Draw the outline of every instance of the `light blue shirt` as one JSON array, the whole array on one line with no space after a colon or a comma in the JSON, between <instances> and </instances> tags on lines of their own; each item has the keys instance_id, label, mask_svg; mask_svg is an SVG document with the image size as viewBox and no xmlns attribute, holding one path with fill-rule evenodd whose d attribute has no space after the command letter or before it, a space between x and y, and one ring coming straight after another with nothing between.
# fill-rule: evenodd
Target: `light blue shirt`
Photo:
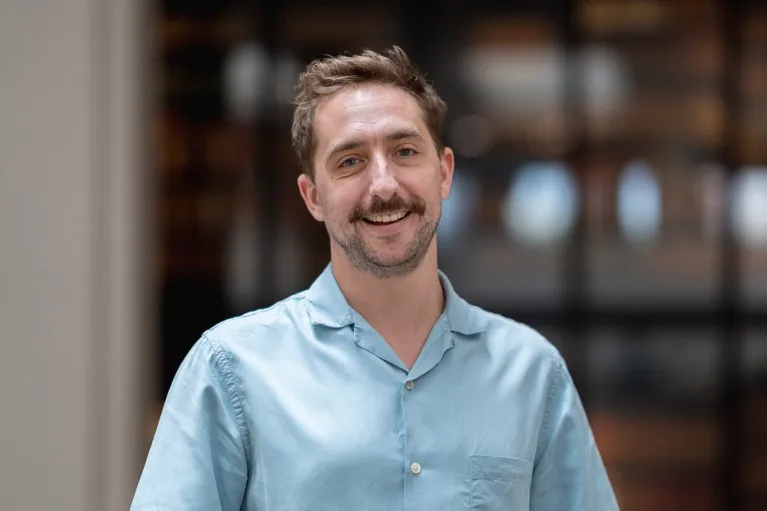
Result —
<instances>
[{"instance_id":1,"label":"light blue shirt","mask_svg":"<svg viewBox=\"0 0 767 511\"><path fill-rule=\"evenodd\" d=\"M348 305L329 266L309 289L267 308L225 321L204 333L182 363L170 389L131 509L135 511L281 511L330 510L433 511L466 510L602 511L619 509L583 408L564 361L556 349L531 328L468 304L455 293L445 275L440 275L446 298L445 310L433 328L414 366L409 371L381 336Z\"/></svg>"}]
</instances>

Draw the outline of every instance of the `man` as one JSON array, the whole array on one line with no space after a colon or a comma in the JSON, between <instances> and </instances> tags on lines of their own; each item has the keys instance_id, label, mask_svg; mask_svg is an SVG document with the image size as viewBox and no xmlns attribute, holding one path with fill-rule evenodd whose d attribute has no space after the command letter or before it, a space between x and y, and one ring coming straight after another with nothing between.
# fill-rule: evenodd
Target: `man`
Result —
<instances>
[{"instance_id":1,"label":"man","mask_svg":"<svg viewBox=\"0 0 767 511\"><path fill-rule=\"evenodd\" d=\"M454 292L447 277L438 271L435 232L453 177L454 153L440 142L446 106L397 46L383 55L371 51L313 61L299 79L292 137L303 172L297 184L311 216L325 224L330 237L331 263L310 288L265 309L223 322L204 333L180 367L167 398L132 508L137 511L462 510L615 510L617 504L574 384L558 351L532 329L468 304Z\"/></svg>"}]
</instances>

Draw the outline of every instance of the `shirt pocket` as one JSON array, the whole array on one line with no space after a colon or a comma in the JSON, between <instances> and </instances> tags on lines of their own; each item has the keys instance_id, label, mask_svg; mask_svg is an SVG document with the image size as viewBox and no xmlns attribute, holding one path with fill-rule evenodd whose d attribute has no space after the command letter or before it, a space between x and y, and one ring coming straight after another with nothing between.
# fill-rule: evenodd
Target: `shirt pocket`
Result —
<instances>
[{"instance_id":1,"label":"shirt pocket","mask_svg":"<svg viewBox=\"0 0 767 511\"><path fill-rule=\"evenodd\" d=\"M470 457L470 497L471 511L490 511L507 510L520 511L529 509L530 488L532 475L532 463L525 459L475 455Z\"/></svg>"}]
</instances>

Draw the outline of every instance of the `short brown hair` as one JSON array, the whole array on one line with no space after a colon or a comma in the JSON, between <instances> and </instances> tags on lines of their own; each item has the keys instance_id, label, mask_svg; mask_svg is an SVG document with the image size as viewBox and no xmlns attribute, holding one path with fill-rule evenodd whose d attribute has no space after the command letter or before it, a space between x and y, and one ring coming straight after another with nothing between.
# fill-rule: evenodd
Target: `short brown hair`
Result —
<instances>
[{"instance_id":1,"label":"short brown hair","mask_svg":"<svg viewBox=\"0 0 767 511\"><path fill-rule=\"evenodd\" d=\"M301 75L295 88L295 109L291 128L292 143L297 155L302 171L313 178L314 174L313 160L316 147L316 139L314 131L314 115L319 101L332 95L346 86L365 83L391 84L400 88L409 93L416 101L422 110L425 122L439 153L443 151L442 134L447 106L427 80L425 75L419 72L403 50L396 45L382 53L366 50L356 55L328 56L312 61Z\"/></svg>"}]
</instances>

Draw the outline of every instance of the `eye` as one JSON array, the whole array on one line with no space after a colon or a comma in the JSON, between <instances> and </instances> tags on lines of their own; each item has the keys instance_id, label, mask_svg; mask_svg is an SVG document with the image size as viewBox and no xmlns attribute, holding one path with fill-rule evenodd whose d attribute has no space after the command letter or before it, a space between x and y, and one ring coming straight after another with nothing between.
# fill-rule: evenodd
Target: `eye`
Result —
<instances>
[{"instance_id":1,"label":"eye","mask_svg":"<svg viewBox=\"0 0 767 511\"><path fill-rule=\"evenodd\" d=\"M416 153L415 149L409 148L402 148L397 151L397 155L402 157L406 157L415 155Z\"/></svg>"},{"instance_id":2,"label":"eye","mask_svg":"<svg viewBox=\"0 0 767 511\"><path fill-rule=\"evenodd\" d=\"M350 158L346 158L340 163L340 167L346 168L350 168L356 165L359 161L359 159L354 157L348 157Z\"/></svg>"}]
</instances>

